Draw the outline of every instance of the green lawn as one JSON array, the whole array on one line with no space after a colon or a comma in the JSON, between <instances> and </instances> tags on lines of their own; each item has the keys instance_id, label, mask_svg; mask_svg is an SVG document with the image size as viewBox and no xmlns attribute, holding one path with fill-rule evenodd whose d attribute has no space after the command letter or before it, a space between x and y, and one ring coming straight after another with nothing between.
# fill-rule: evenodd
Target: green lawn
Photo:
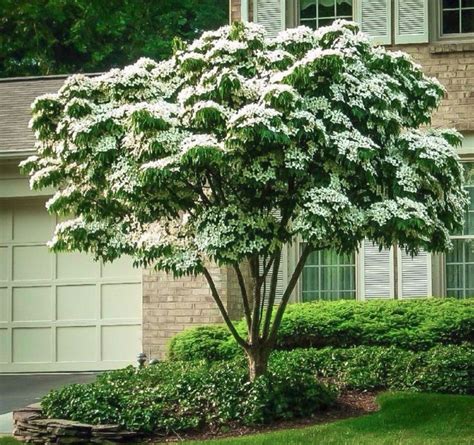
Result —
<instances>
[{"instance_id":1,"label":"green lawn","mask_svg":"<svg viewBox=\"0 0 474 445\"><path fill-rule=\"evenodd\" d=\"M474 396L462 396L431 394L401 393L387 393L379 396L380 411L370 415L311 427L247 436L241 438L199 442L194 441L186 442L191 445L308 445L314 444L361 445L449 445L474 444ZM12 445L20 443L8 438L0 438L0 445Z\"/></svg>"},{"instance_id":2,"label":"green lawn","mask_svg":"<svg viewBox=\"0 0 474 445\"><path fill-rule=\"evenodd\" d=\"M387 394L379 396L381 410L374 414L301 429L287 430L232 439L198 442L186 442L193 445L307 445L312 444L359 445L449 445L474 444L474 397L432 394L400 393Z\"/></svg>"}]
</instances>

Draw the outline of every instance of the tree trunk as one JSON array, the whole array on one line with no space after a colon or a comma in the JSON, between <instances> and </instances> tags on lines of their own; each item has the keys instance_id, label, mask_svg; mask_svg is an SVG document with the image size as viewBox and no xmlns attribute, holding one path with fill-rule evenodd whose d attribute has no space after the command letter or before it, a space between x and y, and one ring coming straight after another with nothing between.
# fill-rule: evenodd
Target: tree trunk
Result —
<instances>
[{"instance_id":1,"label":"tree trunk","mask_svg":"<svg viewBox=\"0 0 474 445\"><path fill-rule=\"evenodd\" d=\"M265 374L267 370L268 362L269 357L271 349L267 347L263 347L260 345L251 347L246 351L249 365L249 371L250 381L254 381L258 377Z\"/></svg>"}]
</instances>

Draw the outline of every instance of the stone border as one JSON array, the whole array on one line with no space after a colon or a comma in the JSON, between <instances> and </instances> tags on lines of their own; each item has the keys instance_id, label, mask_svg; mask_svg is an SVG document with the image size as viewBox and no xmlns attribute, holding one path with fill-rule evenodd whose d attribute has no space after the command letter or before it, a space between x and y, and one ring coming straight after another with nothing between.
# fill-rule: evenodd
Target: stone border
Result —
<instances>
[{"instance_id":1,"label":"stone border","mask_svg":"<svg viewBox=\"0 0 474 445\"><path fill-rule=\"evenodd\" d=\"M122 430L119 425L93 425L62 419L56 419L44 418L40 403L36 403L13 412L13 425L14 423L13 436L17 439L28 443L47 444L69 444L92 443L102 444L103 443L119 443L137 439L139 437L139 433Z\"/></svg>"}]
</instances>

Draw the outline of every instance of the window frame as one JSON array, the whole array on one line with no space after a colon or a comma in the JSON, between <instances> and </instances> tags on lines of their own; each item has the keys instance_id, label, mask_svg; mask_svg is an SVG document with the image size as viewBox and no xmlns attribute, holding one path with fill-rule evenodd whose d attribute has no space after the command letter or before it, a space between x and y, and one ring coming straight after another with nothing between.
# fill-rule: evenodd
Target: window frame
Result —
<instances>
[{"instance_id":1,"label":"window frame","mask_svg":"<svg viewBox=\"0 0 474 445\"><path fill-rule=\"evenodd\" d=\"M289 23L290 27L292 25L295 27L305 25L305 21L314 20L312 19L304 19L301 22L301 0L290 0L291 5L290 6L290 12L289 17L294 16L292 22L294 23ZM352 21L358 21L357 12L357 4L359 0L352 0ZM317 24L318 23L318 13L315 19ZM319 0L313 0L316 2ZM316 4L316 9L318 9L317 6ZM335 20L338 18L336 16Z\"/></svg>"},{"instance_id":2,"label":"window frame","mask_svg":"<svg viewBox=\"0 0 474 445\"><path fill-rule=\"evenodd\" d=\"M448 296L447 275L447 256L445 252L442 256L442 273L441 280L442 284L443 294L446 298ZM474 154L464 154L466 155L461 154L461 164L474 164ZM450 240L474 240L474 234L468 235L461 234L459 235L450 235ZM464 299L469 297L465 295L462 297L453 297L455 298ZM463 257L465 254L463 251ZM465 265L467 263L461 263Z\"/></svg>"},{"instance_id":3,"label":"window frame","mask_svg":"<svg viewBox=\"0 0 474 445\"><path fill-rule=\"evenodd\" d=\"M361 253L360 248L354 252L354 269L355 277L354 275L355 289L355 296L354 300L359 301L361 300L361 290L360 286L361 280ZM296 263L297 259L301 252L301 244L305 242L299 236L295 242L290 246L291 251L288 257L288 267L292 268ZM293 291L291 300L295 302L303 302L303 271L298 279L297 285L295 286L295 290Z\"/></svg>"},{"instance_id":4,"label":"window frame","mask_svg":"<svg viewBox=\"0 0 474 445\"><path fill-rule=\"evenodd\" d=\"M429 14L430 18L429 23L431 39L429 40L441 43L448 42L458 42L462 43L467 42L472 42L474 39L474 32L467 33L463 33L443 34L442 29L442 19L443 13L442 0L438 0L433 2L429 2Z\"/></svg>"}]
</instances>

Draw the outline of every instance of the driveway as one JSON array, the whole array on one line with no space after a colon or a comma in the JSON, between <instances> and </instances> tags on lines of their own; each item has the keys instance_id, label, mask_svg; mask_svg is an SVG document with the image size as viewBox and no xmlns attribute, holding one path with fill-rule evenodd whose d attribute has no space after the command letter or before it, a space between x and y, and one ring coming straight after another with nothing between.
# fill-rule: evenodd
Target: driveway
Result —
<instances>
[{"instance_id":1,"label":"driveway","mask_svg":"<svg viewBox=\"0 0 474 445\"><path fill-rule=\"evenodd\" d=\"M0 375L0 433L10 433L12 429L11 423L11 411L39 401L44 395L52 389L59 388L72 383L87 383L95 380L96 373L83 373L65 374L59 373L57 374L33 374L11 375Z\"/></svg>"}]
</instances>

